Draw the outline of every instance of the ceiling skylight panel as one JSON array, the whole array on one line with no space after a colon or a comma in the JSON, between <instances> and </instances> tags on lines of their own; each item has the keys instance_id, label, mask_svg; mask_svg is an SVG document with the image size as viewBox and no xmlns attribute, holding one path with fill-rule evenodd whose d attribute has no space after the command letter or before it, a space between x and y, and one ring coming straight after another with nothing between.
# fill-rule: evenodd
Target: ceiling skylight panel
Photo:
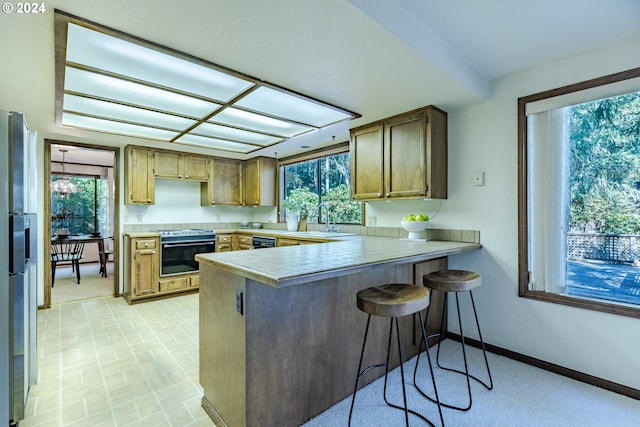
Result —
<instances>
[{"instance_id":1,"label":"ceiling skylight panel","mask_svg":"<svg viewBox=\"0 0 640 427\"><path fill-rule=\"evenodd\" d=\"M211 68L145 47L80 26L69 23L67 38L67 62L71 62L164 86L222 101L227 101L254 85L252 82L221 72Z\"/></svg>"},{"instance_id":2,"label":"ceiling skylight panel","mask_svg":"<svg viewBox=\"0 0 640 427\"><path fill-rule=\"evenodd\" d=\"M176 137L178 133L170 131L148 127L100 119L72 114L64 112L62 116L62 125L67 126L81 128L96 131L153 139L166 141Z\"/></svg>"},{"instance_id":3,"label":"ceiling skylight panel","mask_svg":"<svg viewBox=\"0 0 640 427\"><path fill-rule=\"evenodd\" d=\"M314 126L321 127L347 119L353 118L353 115L303 98L269 88L265 87L260 87L238 101L236 105L241 107L279 117L285 118Z\"/></svg>"},{"instance_id":4,"label":"ceiling skylight panel","mask_svg":"<svg viewBox=\"0 0 640 427\"><path fill-rule=\"evenodd\" d=\"M282 141L282 138L262 134L209 123L202 123L191 132L207 136L218 138L234 140L240 142L244 142L250 144L255 144L263 146L268 145Z\"/></svg>"},{"instance_id":5,"label":"ceiling skylight panel","mask_svg":"<svg viewBox=\"0 0 640 427\"><path fill-rule=\"evenodd\" d=\"M214 103L135 83L66 66L65 73L65 90L118 101L152 109L175 113L192 117L201 117L214 111L220 105Z\"/></svg>"},{"instance_id":6,"label":"ceiling skylight panel","mask_svg":"<svg viewBox=\"0 0 640 427\"><path fill-rule=\"evenodd\" d=\"M217 149L227 151L232 151L242 153L248 153L260 147L235 142L195 135L186 134L175 141L184 144L194 145L213 149Z\"/></svg>"},{"instance_id":7,"label":"ceiling skylight panel","mask_svg":"<svg viewBox=\"0 0 640 427\"><path fill-rule=\"evenodd\" d=\"M187 119L180 117L167 114L150 111L145 109L126 106L109 102L65 94L64 99L64 110L70 112L81 112L84 114L106 119L112 119L134 123L146 126L162 127L181 131L193 125L197 121Z\"/></svg>"},{"instance_id":8,"label":"ceiling skylight panel","mask_svg":"<svg viewBox=\"0 0 640 427\"><path fill-rule=\"evenodd\" d=\"M241 110L234 108L226 108L209 120L216 122L244 128L249 129L254 129L261 132L279 135L285 137L292 137L313 130L314 128L284 121Z\"/></svg>"}]
</instances>

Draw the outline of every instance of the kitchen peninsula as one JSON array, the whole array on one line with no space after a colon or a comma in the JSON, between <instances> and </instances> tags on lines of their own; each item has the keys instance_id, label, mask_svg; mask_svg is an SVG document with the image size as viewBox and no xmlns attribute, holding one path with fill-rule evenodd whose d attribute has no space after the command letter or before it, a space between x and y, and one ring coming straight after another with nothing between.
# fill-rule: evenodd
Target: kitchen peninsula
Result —
<instances>
[{"instance_id":1,"label":"kitchen peninsula","mask_svg":"<svg viewBox=\"0 0 640 427\"><path fill-rule=\"evenodd\" d=\"M202 254L195 256L200 265L200 380L204 392L202 406L217 425L238 426L298 426L352 393L366 316L356 308L356 293L363 288L394 282L421 284L423 274L446 268L448 256L481 248L480 242L416 241L382 237L337 235L328 242L260 250ZM386 356L386 337L389 323L378 318L371 326L365 366L383 361ZM401 324L407 359L417 353L415 319L407 318ZM362 376L363 385L384 374L383 368ZM440 318L434 311L428 321L432 331Z\"/></svg>"}]
</instances>

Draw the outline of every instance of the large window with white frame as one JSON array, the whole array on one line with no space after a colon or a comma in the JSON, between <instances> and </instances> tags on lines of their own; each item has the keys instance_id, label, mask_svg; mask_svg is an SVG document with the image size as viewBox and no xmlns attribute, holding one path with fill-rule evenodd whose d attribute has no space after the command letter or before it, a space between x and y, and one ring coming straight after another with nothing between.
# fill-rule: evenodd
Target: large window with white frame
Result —
<instances>
[{"instance_id":1,"label":"large window with white frame","mask_svg":"<svg viewBox=\"0 0 640 427\"><path fill-rule=\"evenodd\" d=\"M640 68L627 71L518 99L519 143L519 286L521 296L597 310L640 317Z\"/></svg>"}]
</instances>

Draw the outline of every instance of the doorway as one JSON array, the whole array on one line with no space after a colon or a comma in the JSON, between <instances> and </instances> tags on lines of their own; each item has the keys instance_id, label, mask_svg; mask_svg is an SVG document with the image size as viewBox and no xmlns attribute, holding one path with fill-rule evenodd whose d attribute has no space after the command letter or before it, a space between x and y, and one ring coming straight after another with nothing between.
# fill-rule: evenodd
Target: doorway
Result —
<instances>
[{"instance_id":1,"label":"doorway","mask_svg":"<svg viewBox=\"0 0 640 427\"><path fill-rule=\"evenodd\" d=\"M45 240L50 239L45 245L45 259L52 262L45 262L44 306L49 308L53 304L110 296L119 296L119 193L118 176L119 148L81 144L45 139L45 183L44 188ZM77 265L53 254L69 243L81 247L80 260Z\"/></svg>"}]
</instances>

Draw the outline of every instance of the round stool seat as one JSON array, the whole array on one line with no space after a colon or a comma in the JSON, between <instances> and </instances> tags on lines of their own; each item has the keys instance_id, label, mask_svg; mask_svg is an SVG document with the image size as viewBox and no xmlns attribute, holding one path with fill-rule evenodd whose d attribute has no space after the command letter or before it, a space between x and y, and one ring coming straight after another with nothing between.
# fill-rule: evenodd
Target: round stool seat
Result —
<instances>
[{"instance_id":1,"label":"round stool seat","mask_svg":"<svg viewBox=\"0 0 640 427\"><path fill-rule=\"evenodd\" d=\"M399 317L412 314L427 308L430 302L430 293L428 289L424 287L407 284L388 284L360 290L357 294L357 307L361 310L372 315L387 317Z\"/></svg>"},{"instance_id":2,"label":"round stool seat","mask_svg":"<svg viewBox=\"0 0 640 427\"><path fill-rule=\"evenodd\" d=\"M470 291L480 286L481 286L482 280L481 275L475 272L462 270L441 270L423 276L423 284L430 289L447 292L459 292Z\"/></svg>"}]
</instances>

